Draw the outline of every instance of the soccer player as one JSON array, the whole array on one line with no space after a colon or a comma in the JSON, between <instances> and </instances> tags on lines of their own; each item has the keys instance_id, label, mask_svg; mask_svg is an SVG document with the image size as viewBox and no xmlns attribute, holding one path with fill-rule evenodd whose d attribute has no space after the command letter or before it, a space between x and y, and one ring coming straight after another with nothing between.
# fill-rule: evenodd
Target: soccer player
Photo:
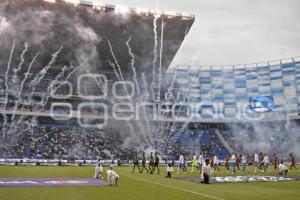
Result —
<instances>
[{"instance_id":1,"label":"soccer player","mask_svg":"<svg viewBox=\"0 0 300 200\"><path fill-rule=\"evenodd\" d=\"M290 166L290 170L292 170L292 168L296 169L297 171L295 158L292 153L290 153L290 164L291 162Z\"/></svg>"},{"instance_id":2,"label":"soccer player","mask_svg":"<svg viewBox=\"0 0 300 200\"><path fill-rule=\"evenodd\" d=\"M259 155L255 152L254 158L255 166L255 171L254 171L256 174L256 169L259 168Z\"/></svg>"},{"instance_id":3,"label":"soccer player","mask_svg":"<svg viewBox=\"0 0 300 200\"><path fill-rule=\"evenodd\" d=\"M279 169L279 175L287 175L288 171L288 168L284 165L283 161L281 161L278 167Z\"/></svg>"},{"instance_id":4,"label":"soccer player","mask_svg":"<svg viewBox=\"0 0 300 200\"><path fill-rule=\"evenodd\" d=\"M247 162L247 157L244 155L242 155L242 159L243 173L245 173L247 171L248 172L247 164L248 160Z\"/></svg>"},{"instance_id":5,"label":"soccer player","mask_svg":"<svg viewBox=\"0 0 300 200\"><path fill-rule=\"evenodd\" d=\"M265 173L266 169L268 169L270 174L270 171L269 166L270 162L269 158L267 154L266 153L263 159L264 167L264 171Z\"/></svg>"},{"instance_id":6,"label":"soccer player","mask_svg":"<svg viewBox=\"0 0 300 200\"><path fill-rule=\"evenodd\" d=\"M177 173L178 175L180 171L184 172L184 155L181 153L180 153L178 165L178 171Z\"/></svg>"},{"instance_id":7,"label":"soccer player","mask_svg":"<svg viewBox=\"0 0 300 200\"><path fill-rule=\"evenodd\" d=\"M231 167L233 168L233 172L231 173L235 173L236 171L236 155L237 154L233 153L230 159Z\"/></svg>"},{"instance_id":8,"label":"soccer player","mask_svg":"<svg viewBox=\"0 0 300 200\"><path fill-rule=\"evenodd\" d=\"M153 171L154 174L155 168L157 168L157 174L160 174L159 163L159 156L157 152L155 154L155 159Z\"/></svg>"},{"instance_id":9,"label":"soccer player","mask_svg":"<svg viewBox=\"0 0 300 200\"><path fill-rule=\"evenodd\" d=\"M191 172L193 173L194 172L194 168L197 167L197 158L195 154L196 153L193 153L192 160L192 168Z\"/></svg>"},{"instance_id":10,"label":"soccer player","mask_svg":"<svg viewBox=\"0 0 300 200\"><path fill-rule=\"evenodd\" d=\"M107 169L107 175L108 175L107 179L110 187L111 186L114 184L116 185L114 186L118 186L119 176L113 169L113 168L112 164L109 169L108 171Z\"/></svg>"},{"instance_id":11,"label":"soccer player","mask_svg":"<svg viewBox=\"0 0 300 200\"><path fill-rule=\"evenodd\" d=\"M132 173L134 173L136 167L137 167L139 172L140 172L139 162L137 153L135 153L133 160L133 168Z\"/></svg>"},{"instance_id":12,"label":"soccer player","mask_svg":"<svg viewBox=\"0 0 300 200\"><path fill-rule=\"evenodd\" d=\"M273 153L272 159L272 163L274 167L274 170L277 171L278 159L276 155L276 153Z\"/></svg>"},{"instance_id":13,"label":"soccer player","mask_svg":"<svg viewBox=\"0 0 300 200\"><path fill-rule=\"evenodd\" d=\"M202 173L201 177L203 178L203 182L202 180L201 183L208 184L209 184L209 178L211 173L211 169L209 161L209 159L207 159L206 158L205 163L202 167Z\"/></svg>"},{"instance_id":14,"label":"soccer player","mask_svg":"<svg viewBox=\"0 0 300 200\"><path fill-rule=\"evenodd\" d=\"M264 156L262 152L260 152L259 155L259 167L262 171L263 173L264 163L263 162Z\"/></svg>"},{"instance_id":15,"label":"soccer player","mask_svg":"<svg viewBox=\"0 0 300 200\"><path fill-rule=\"evenodd\" d=\"M149 168L150 175L151 174L153 174L154 168L154 161L153 152L151 152L150 155Z\"/></svg>"},{"instance_id":16,"label":"soccer player","mask_svg":"<svg viewBox=\"0 0 300 200\"><path fill-rule=\"evenodd\" d=\"M187 160L185 154L183 154L184 161L183 164L183 172L184 170L183 174L186 174L187 170L187 166L186 161Z\"/></svg>"},{"instance_id":17,"label":"soccer player","mask_svg":"<svg viewBox=\"0 0 300 200\"><path fill-rule=\"evenodd\" d=\"M213 167L214 163L214 157L211 157L209 160L210 165L211 169L211 175L214 171L214 165Z\"/></svg>"},{"instance_id":18,"label":"soccer player","mask_svg":"<svg viewBox=\"0 0 300 200\"><path fill-rule=\"evenodd\" d=\"M220 173L219 164L219 163L217 155L215 155L213 159L213 167L216 172L217 169Z\"/></svg>"},{"instance_id":19,"label":"soccer player","mask_svg":"<svg viewBox=\"0 0 300 200\"><path fill-rule=\"evenodd\" d=\"M140 173L143 173L144 168L148 174L149 173L148 169L146 167L146 159L145 152L143 152L142 157L142 167Z\"/></svg>"},{"instance_id":20,"label":"soccer player","mask_svg":"<svg viewBox=\"0 0 300 200\"><path fill-rule=\"evenodd\" d=\"M199 156L198 161L198 166L200 175L202 171L202 166L204 163L204 158L202 152Z\"/></svg>"},{"instance_id":21,"label":"soccer player","mask_svg":"<svg viewBox=\"0 0 300 200\"><path fill-rule=\"evenodd\" d=\"M99 164L97 164L95 168L95 173L94 178L97 179L102 179L102 177L103 167Z\"/></svg>"},{"instance_id":22,"label":"soccer player","mask_svg":"<svg viewBox=\"0 0 300 200\"><path fill-rule=\"evenodd\" d=\"M171 178L172 174L172 173L174 170L171 164L169 163L166 170L167 173L166 178Z\"/></svg>"},{"instance_id":23,"label":"soccer player","mask_svg":"<svg viewBox=\"0 0 300 200\"><path fill-rule=\"evenodd\" d=\"M227 155L224 160L224 165L228 173L229 171L229 155Z\"/></svg>"},{"instance_id":24,"label":"soccer player","mask_svg":"<svg viewBox=\"0 0 300 200\"><path fill-rule=\"evenodd\" d=\"M239 157L238 154L235 154L236 160L236 166L238 170L239 173L240 171L240 167L241 159L240 155Z\"/></svg>"}]
</instances>

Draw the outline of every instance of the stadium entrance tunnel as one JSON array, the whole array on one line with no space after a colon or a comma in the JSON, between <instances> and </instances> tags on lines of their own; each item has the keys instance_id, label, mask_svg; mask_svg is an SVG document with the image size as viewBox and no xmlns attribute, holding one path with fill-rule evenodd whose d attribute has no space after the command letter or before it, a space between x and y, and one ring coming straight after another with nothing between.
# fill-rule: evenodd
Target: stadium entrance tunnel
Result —
<instances>
[{"instance_id":1,"label":"stadium entrance tunnel","mask_svg":"<svg viewBox=\"0 0 300 200\"><path fill-rule=\"evenodd\" d=\"M0 187L63 187L70 186L68 187L81 186L107 186L108 184L102 180L90 178L0 178Z\"/></svg>"}]
</instances>

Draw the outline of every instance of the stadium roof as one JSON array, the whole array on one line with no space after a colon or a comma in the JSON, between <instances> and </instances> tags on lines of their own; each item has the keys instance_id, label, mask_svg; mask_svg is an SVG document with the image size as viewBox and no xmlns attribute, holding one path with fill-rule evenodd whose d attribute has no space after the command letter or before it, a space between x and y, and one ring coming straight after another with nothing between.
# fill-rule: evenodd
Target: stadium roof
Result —
<instances>
[{"instance_id":1,"label":"stadium roof","mask_svg":"<svg viewBox=\"0 0 300 200\"><path fill-rule=\"evenodd\" d=\"M35 49L40 51L40 56L35 64L39 66L46 66L52 53L61 47L63 47L56 61L56 66L70 65L70 63L83 62L87 61L94 71L112 71L114 67L119 66L124 73L132 72L132 63L137 72L144 72L151 71L154 65L157 71L160 68L164 71L168 68L175 55L194 22L194 16L165 11L157 13L151 10L129 8L125 7L100 4L98 1L74 0L39 0L35 1L29 0L6 0L2 5L3 13L5 23L9 24L10 29L8 28L1 33L6 42L2 47L0 59L5 62L9 56L12 41L16 40L16 49L22 49L25 42ZM12 65L17 64L18 60L17 57L12 60Z\"/></svg>"},{"instance_id":2,"label":"stadium roof","mask_svg":"<svg viewBox=\"0 0 300 200\"><path fill-rule=\"evenodd\" d=\"M189 20L195 17L195 15L183 13L179 13L172 11L155 11L151 9L141 8L132 8L124 6L118 5L113 5L102 3L102 1L96 0L44 0L45 2L52 3L56 3L63 2L72 4L75 6L81 5L94 7L92 8L94 9L101 10L106 11L104 10L109 10L111 9L118 13L129 13L134 12L137 14L141 14L158 15L165 15L170 17L182 17L183 20Z\"/></svg>"},{"instance_id":3,"label":"stadium roof","mask_svg":"<svg viewBox=\"0 0 300 200\"><path fill-rule=\"evenodd\" d=\"M296 64L300 63L300 56L296 56L298 57L282 58L284 59L273 60L261 62L246 63L242 64L222 65L194 65L196 66L189 65L179 64L174 68L169 68L168 72L171 73L172 73L177 69L191 71L200 71L205 70L203 71L212 70L229 70L245 68L252 68L263 67L270 66L268 67L283 65L292 63L296 63Z\"/></svg>"}]
</instances>

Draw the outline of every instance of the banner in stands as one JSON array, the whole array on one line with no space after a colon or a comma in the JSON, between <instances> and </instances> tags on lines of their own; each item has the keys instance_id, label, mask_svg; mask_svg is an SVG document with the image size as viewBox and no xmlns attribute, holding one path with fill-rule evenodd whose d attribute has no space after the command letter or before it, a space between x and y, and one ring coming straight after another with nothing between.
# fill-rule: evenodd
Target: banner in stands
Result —
<instances>
[{"instance_id":1,"label":"banner in stands","mask_svg":"<svg viewBox=\"0 0 300 200\"><path fill-rule=\"evenodd\" d=\"M249 98L249 109L253 111L260 112L264 112L273 111L275 110L275 106L274 101L272 96L254 96Z\"/></svg>"},{"instance_id":2,"label":"banner in stands","mask_svg":"<svg viewBox=\"0 0 300 200\"><path fill-rule=\"evenodd\" d=\"M57 160L59 159L54 160L38 159L0 159L0 164L18 163L19 164L28 164L32 163L34 164L38 163L47 165L48 164L58 163L65 164L96 164L99 162L102 164L106 165L110 164L117 163L117 160L99 160L101 161L95 160L76 160L72 161L64 160Z\"/></svg>"}]
</instances>

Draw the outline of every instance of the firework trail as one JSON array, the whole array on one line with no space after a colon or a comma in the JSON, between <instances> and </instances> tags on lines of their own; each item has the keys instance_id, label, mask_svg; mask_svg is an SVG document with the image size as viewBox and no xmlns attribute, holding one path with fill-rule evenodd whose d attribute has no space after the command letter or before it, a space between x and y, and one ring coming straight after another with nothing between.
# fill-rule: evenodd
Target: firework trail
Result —
<instances>
[{"instance_id":1,"label":"firework trail","mask_svg":"<svg viewBox=\"0 0 300 200\"><path fill-rule=\"evenodd\" d=\"M127 42L126 43L126 44L128 48L128 52L131 58L131 68L133 72L133 75L135 83L137 88L138 95L140 98L140 88L138 83L136 71L135 66L135 58L131 48L130 44L129 44L131 40L131 36L130 36Z\"/></svg>"},{"instance_id":2,"label":"firework trail","mask_svg":"<svg viewBox=\"0 0 300 200\"><path fill-rule=\"evenodd\" d=\"M8 92L9 94L8 88L9 90L8 85L8 74L10 70L11 64L12 59L15 47L15 41L14 39L10 53L9 62L8 60L7 70L5 74L5 103L3 109L4 122L3 127L3 132L4 130L4 129L7 123L7 115L5 114L8 101Z\"/></svg>"},{"instance_id":3,"label":"firework trail","mask_svg":"<svg viewBox=\"0 0 300 200\"><path fill-rule=\"evenodd\" d=\"M122 73L120 66L118 63L118 62L112 48L112 46L109 40L108 41L109 47L111 54L113 57L115 63L119 71L119 74L122 81L124 82L123 74Z\"/></svg>"},{"instance_id":4,"label":"firework trail","mask_svg":"<svg viewBox=\"0 0 300 200\"><path fill-rule=\"evenodd\" d=\"M28 47L29 47L27 43L24 44L24 49L21 54L20 57L20 62L17 68L14 69L13 82L14 83L18 82L17 81L17 75L18 73L21 69L23 65L25 60L24 57L27 51L28 51Z\"/></svg>"},{"instance_id":5,"label":"firework trail","mask_svg":"<svg viewBox=\"0 0 300 200\"><path fill-rule=\"evenodd\" d=\"M53 86L57 83L60 78L64 76L65 72L69 69L68 68L67 66L64 66L61 71L55 78L55 79L51 81L51 82L47 88L47 92L46 93L43 97L41 101L41 106L42 106L40 110L41 110L42 113L44 109L44 108L48 102L49 99L51 95L53 88Z\"/></svg>"},{"instance_id":6,"label":"firework trail","mask_svg":"<svg viewBox=\"0 0 300 200\"><path fill-rule=\"evenodd\" d=\"M162 60L163 48L164 32L164 23L162 19L161 28L161 36L160 40L161 38L160 45L160 53L159 68L159 85L158 87L159 91L158 92L160 97L161 91L161 83L162 79L161 81L162 77Z\"/></svg>"},{"instance_id":7,"label":"firework trail","mask_svg":"<svg viewBox=\"0 0 300 200\"><path fill-rule=\"evenodd\" d=\"M52 58L46 67L45 67L38 73L36 75L32 81L30 83L31 88L32 86L32 90L30 94L29 101L31 105L32 103L32 98L35 91L37 85L41 82L52 65L54 62L55 64L56 59L61 51L62 49L62 47L61 46L59 50L57 50L53 55L52 53ZM23 121L24 115L23 115L19 118L18 123L21 123ZM22 110L24 107L25 106L22 106Z\"/></svg>"},{"instance_id":8,"label":"firework trail","mask_svg":"<svg viewBox=\"0 0 300 200\"><path fill-rule=\"evenodd\" d=\"M171 92L172 92L174 88L175 83L177 75L177 68L176 66L175 71L173 75L173 78L171 83L171 87L168 89L170 93Z\"/></svg>"},{"instance_id":9,"label":"firework trail","mask_svg":"<svg viewBox=\"0 0 300 200\"><path fill-rule=\"evenodd\" d=\"M119 81L120 80L121 82L121 78L118 72L117 72L115 64L113 63L109 60L108 61L109 63L113 69L113 70L115 74Z\"/></svg>"},{"instance_id":10,"label":"firework trail","mask_svg":"<svg viewBox=\"0 0 300 200\"><path fill-rule=\"evenodd\" d=\"M24 85L26 81L27 80L32 67L37 58L39 54L39 53L38 51L32 60L25 74L25 76L21 83L18 95L18 98L16 102L15 103L15 104L12 117L12 123L14 120L17 108L20 102L22 93L23 91Z\"/></svg>"},{"instance_id":11,"label":"firework trail","mask_svg":"<svg viewBox=\"0 0 300 200\"><path fill-rule=\"evenodd\" d=\"M35 88L37 84L39 84L41 81L45 76L48 71L52 65L54 62L55 64L56 59L61 51L62 49L62 47L60 47L58 51L56 51L53 55L52 53L52 58L51 60L46 67L43 68L35 77L31 82L31 84L33 88L31 94L31 98L33 94L34 93L36 88Z\"/></svg>"},{"instance_id":12,"label":"firework trail","mask_svg":"<svg viewBox=\"0 0 300 200\"><path fill-rule=\"evenodd\" d=\"M154 58L152 62L152 87L153 93L156 91L154 91L156 76L156 71L157 55L158 41L157 24L157 20L159 19L159 15L155 15L153 22L154 41L154 45L153 50Z\"/></svg>"}]
</instances>

